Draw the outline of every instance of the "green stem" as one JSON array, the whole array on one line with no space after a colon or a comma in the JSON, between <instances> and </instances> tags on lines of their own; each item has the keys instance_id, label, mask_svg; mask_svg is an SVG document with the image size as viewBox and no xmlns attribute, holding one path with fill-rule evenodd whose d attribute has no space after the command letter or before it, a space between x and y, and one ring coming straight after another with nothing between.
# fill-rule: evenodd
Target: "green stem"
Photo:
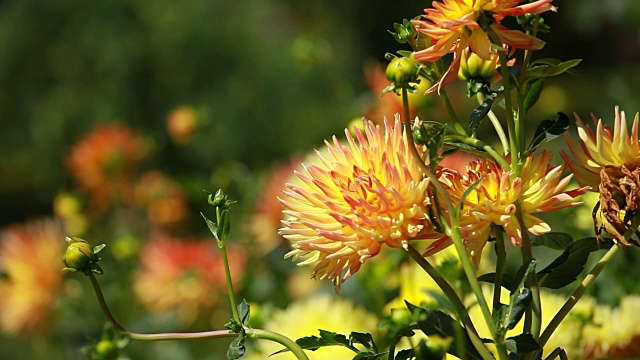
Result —
<instances>
[{"instance_id":1,"label":"green stem","mask_svg":"<svg viewBox=\"0 0 640 360\"><path fill-rule=\"evenodd\" d=\"M450 285L434 267L411 245L407 245L406 250L411 258L432 278L447 297L454 307L459 318L464 325L474 346L485 360L493 359L493 357L480 338L475 328L466 308L454 290Z\"/></svg>"},{"instance_id":2,"label":"green stem","mask_svg":"<svg viewBox=\"0 0 640 360\"><path fill-rule=\"evenodd\" d=\"M524 331L529 332L536 338L538 338L540 334L542 324L541 315L541 304L539 286L535 273L532 274L532 279L527 280L527 286L530 290L532 294L532 301L531 305L526 311L525 316ZM533 259L532 246L528 231L525 226L520 203L517 206L516 214L521 230L522 238L521 249L523 264L527 264Z\"/></svg>"},{"instance_id":3,"label":"green stem","mask_svg":"<svg viewBox=\"0 0 640 360\"><path fill-rule=\"evenodd\" d=\"M505 169L509 171L511 168L510 164L505 160L505 158L489 145L478 139L462 135L451 135L451 137L462 142L463 143L475 147L475 148L482 149L487 153L499 164Z\"/></svg>"},{"instance_id":4,"label":"green stem","mask_svg":"<svg viewBox=\"0 0 640 360\"><path fill-rule=\"evenodd\" d=\"M550 322L540 337L539 342L540 346L543 347L563 320L569 313L577 302L585 293L593 283L604 268L613 258L622 245L614 244L600 260L592 270L581 283Z\"/></svg>"},{"instance_id":5,"label":"green stem","mask_svg":"<svg viewBox=\"0 0 640 360\"><path fill-rule=\"evenodd\" d=\"M499 120L495 114L492 110L489 110L488 116L492 124L493 125L500 140L504 153L509 153L509 143L503 128ZM482 93L477 93L477 97L479 104L483 103L485 98Z\"/></svg>"},{"instance_id":6,"label":"green stem","mask_svg":"<svg viewBox=\"0 0 640 360\"><path fill-rule=\"evenodd\" d=\"M496 268L496 272L494 289L493 302L493 307L494 311L500 307L501 303L500 301L501 297L501 293L504 270L506 266L506 255L504 237L504 233L502 227L495 226L496 241L496 251L497 255Z\"/></svg>"},{"instance_id":7,"label":"green stem","mask_svg":"<svg viewBox=\"0 0 640 360\"><path fill-rule=\"evenodd\" d=\"M290 350L294 354L298 360L310 360L302 348L294 341L281 334L266 330L258 329L247 329L246 333L248 337L258 339L264 339L273 341L278 343L284 346Z\"/></svg>"},{"instance_id":8,"label":"green stem","mask_svg":"<svg viewBox=\"0 0 640 360\"><path fill-rule=\"evenodd\" d=\"M235 293L233 287L230 269L225 243L225 239L219 239L218 244L221 251L222 256L225 270L225 275L230 302L231 309L233 318L238 324L242 324L237 308L237 303L235 297ZM221 217L220 207L216 207L216 213L217 223L220 227Z\"/></svg>"},{"instance_id":9,"label":"green stem","mask_svg":"<svg viewBox=\"0 0 640 360\"><path fill-rule=\"evenodd\" d=\"M458 132L467 136L468 136L467 132L461 124L457 116L448 96L444 89L440 89L440 95L446 108L448 114L452 122L454 129Z\"/></svg>"}]
</instances>

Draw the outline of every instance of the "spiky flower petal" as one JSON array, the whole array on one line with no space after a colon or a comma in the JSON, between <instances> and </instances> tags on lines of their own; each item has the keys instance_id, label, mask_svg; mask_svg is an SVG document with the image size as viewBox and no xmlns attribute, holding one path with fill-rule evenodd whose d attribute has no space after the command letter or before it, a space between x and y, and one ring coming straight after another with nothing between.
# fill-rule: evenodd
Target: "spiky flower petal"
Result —
<instances>
[{"instance_id":1,"label":"spiky flower petal","mask_svg":"<svg viewBox=\"0 0 640 360\"><path fill-rule=\"evenodd\" d=\"M281 201L286 208L281 234L290 241L294 249L285 256L304 260L298 265L315 265L314 278L333 280L336 287L356 272L367 259L377 255L383 243L396 248L433 229L425 210L430 203L427 190L428 180L410 150L400 119L397 115L394 125L385 120L384 128L375 125L370 121L363 121L364 134L356 128L355 138L345 129L347 145L343 144L334 135L333 144L326 141L328 156L316 151L321 163L317 166L303 166L304 171L295 173L304 182L300 187L288 184Z\"/></svg>"}]
</instances>

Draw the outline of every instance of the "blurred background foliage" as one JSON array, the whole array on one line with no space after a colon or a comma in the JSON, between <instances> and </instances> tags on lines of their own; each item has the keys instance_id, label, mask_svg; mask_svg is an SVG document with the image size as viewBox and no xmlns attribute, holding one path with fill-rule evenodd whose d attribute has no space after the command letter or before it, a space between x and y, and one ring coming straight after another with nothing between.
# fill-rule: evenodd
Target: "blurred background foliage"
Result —
<instances>
[{"instance_id":1,"label":"blurred background foliage","mask_svg":"<svg viewBox=\"0 0 640 360\"><path fill-rule=\"evenodd\" d=\"M178 236L199 236L207 232L196 211L206 211L204 190L223 189L239 202L233 217L245 223L261 204L264 185L275 164L287 164L294 155L301 156L334 134L340 134L351 120L370 113L381 100L365 71L365 64L384 63L384 54L402 49L387 32L395 22L421 14L429 1L333 1L269 0L221 1L115 0L91 2L72 0L0 0L0 187L0 224L3 228L53 214L55 197L68 193L88 215L90 227L78 231L94 243L105 242L113 251L106 256L105 290L124 321L141 330L155 330L181 324L177 319L147 315L140 302L132 302L131 275L139 266L135 256L154 230L147 217L130 209L91 213L89 192L80 188L71 170L69 158L74 145L98 126L118 122L142 139L145 156L131 176L137 181L150 171L162 172L187 203L189 220L168 232ZM629 0L590 1L580 0L556 0L560 12L544 16L553 33L541 36L549 43L536 57L583 58L578 77L564 76L550 81L531 118L540 120L562 111L587 117L590 112L611 120L615 103L630 114L640 110L640 2ZM83 358L78 349L88 343L86 335L98 336L104 320L83 278L67 275L62 296L49 320L53 329L47 336L35 337L0 333L0 359ZM312 291L289 288L280 280L289 276L293 265L281 259L287 246L276 245L259 252L249 229L238 221L234 226L234 235L249 251L244 255L259 262L246 273L244 292L251 301L269 301L280 308L297 295ZM129 351L135 359L218 359L227 342L217 340L214 345L204 342L195 345L174 343L132 344ZM226 300L218 300L222 306L208 317L224 319L213 324L201 319L185 329L219 327L226 319ZM462 114L474 105L464 97L464 84L453 84L450 95ZM612 302L628 291L640 291L630 277L616 282L616 296L602 297ZM444 120L438 100L432 100L420 110L428 120ZM344 289L344 296L363 302L358 290L367 283Z\"/></svg>"}]
</instances>

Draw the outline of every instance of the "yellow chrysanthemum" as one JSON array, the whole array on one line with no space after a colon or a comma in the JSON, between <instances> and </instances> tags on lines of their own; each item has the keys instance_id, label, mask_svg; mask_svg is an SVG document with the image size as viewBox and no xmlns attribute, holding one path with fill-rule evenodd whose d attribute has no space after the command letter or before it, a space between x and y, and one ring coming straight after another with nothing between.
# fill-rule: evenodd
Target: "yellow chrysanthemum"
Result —
<instances>
[{"instance_id":1,"label":"yellow chrysanthemum","mask_svg":"<svg viewBox=\"0 0 640 360\"><path fill-rule=\"evenodd\" d=\"M386 120L383 128L368 121L364 122L364 135L359 129L355 130L357 140L345 129L348 146L343 145L334 135L333 144L326 142L329 154L327 158L318 151L321 165L304 166L303 172L295 172L304 184L300 186L287 185L286 196L280 200L286 208L283 212L288 219L282 221L281 234L290 241L294 249L285 256L303 260L299 265L315 264L314 277L332 280L337 287L358 270L365 260L378 254L383 243L396 248L431 231L433 227L425 211L430 202L427 191L428 181L411 151L398 115L393 126Z\"/></svg>"},{"instance_id":2,"label":"yellow chrysanthemum","mask_svg":"<svg viewBox=\"0 0 640 360\"><path fill-rule=\"evenodd\" d=\"M544 46L544 42L532 36L517 30L510 30L500 24L503 18L507 16L518 16L531 13L536 14L555 9L551 4L552 0L541 0L519 5L523 0L443 0L443 2L433 1L433 8L425 8L424 20L413 20L417 30L429 36L432 42L432 46L416 52L415 61L434 61L449 53L454 53L454 59L440 81L433 87L431 91L455 79L458 73L462 52L468 45L472 51L485 60L490 60L491 53L496 51L492 47L492 43L487 32L482 28L480 18L486 14L488 25L500 39L501 43L517 49L538 50Z\"/></svg>"},{"instance_id":3,"label":"yellow chrysanthemum","mask_svg":"<svg viewBox=\"0 0 640 360\"><path fill-rule=\"evenodd\" d=\"M296 339L307 336L319 336L318 329L335 332L348 336L352 331L370 333L376 329L378 321L376 317L365 310L355 305L346 299L324 295L311 298L304 301L292 303L287 309L275 311L269 320L265 323L264 329L283 334L292 339ZM313 352L307 352L310 359L319 360L351 359L356 354L352 351L342 346L331 346L321 348ZM255 342L258 352L253 354L249 354L249 359L266 359L268 355L283 349L282 345L268 341ZM278 360L297 359L290 352L271 356L270 359Z\"/></svg>"},{"instance_id":4,"label":"yellow chrysanthemum","mask_svg":"<svg viewBox=\"0 0 640 360\"><path fill-rule=\"evenodd\" d=\"M585 192L586 188L565 191L573 175L562 177L564 166L551 167L551 152L545 151L538 154L531 154L526 158L522 167L522 176L512 180L509 173L490 160L472 161L467 167L466 175L450 169L442 169L439 173L440 182L445 186L454 203L460 203L466 190L478 182L465 199L460 217L460 229L467 248L475 263L479 263L481 250L488 240L492 224L503 226L514 246L521 246L522 232L516 213L516 204L520 204L524 225L528 231L535 235L539 235L551 231L551 226L532 214L557 210L562 208L582 204L573 200L575 197ZM445 238L431 245L430 249L437 249L451 242Z\"/></svg>"},{"instance_id":5,"label":"yellow chrysanthemum","mask_svg":"<svg viewBox=\"0 0 640 360\"><path fill-rule=\"evenodd\" d=\"M63 274L61 270L64 265L61 260L65 244L61 226L57 223L50 220L42 220L28 223L24 225L15 225L3 231L0 235L0 269L6 273L6 278L0 278L0 327L6 332L11 334L38 333L46 332L49 315L55 305L56 295L61 286Z\"/></svg>"}]
</instances>

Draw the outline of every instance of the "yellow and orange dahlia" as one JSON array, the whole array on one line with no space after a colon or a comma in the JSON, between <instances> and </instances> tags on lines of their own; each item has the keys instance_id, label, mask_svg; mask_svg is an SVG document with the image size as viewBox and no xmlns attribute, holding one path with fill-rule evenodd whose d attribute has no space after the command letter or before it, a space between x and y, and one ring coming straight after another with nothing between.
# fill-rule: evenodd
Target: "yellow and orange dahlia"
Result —
<instances>
[{"instance_id":1,"label":"yellow and orange dahlia","mask_svg":"<svg viewBox=\"0 0 640 360\"><path fill-rule=\"evenodd\" d=\"M526 14L538 14L549 10L556 11L555 7L551 5L552 0L540 0L520 5L523 0L445 0L441 2L433 0L432 7L425 10L424 20L413 20L417 30L431 37L432 46L415 53L415 60L423 62L435 61L449 53L454 53L454 59L450 66L445 72L440 81L429 90L432 91L454 80L458 73L462 52L468 45L473 52L485 60L490 60L491 53L496 50L487 32L480 23L484 22L499 38L501 43L516 49L539 50L544 46L544 42L532 36L517 30L510 30L499 23L507 16L518 16Z\"/></svg>"},{"instance_id":2,"label":"yellow and orange dahlia","mask_svg":"<svg viewBox=\"0 0 640 360\"><path fill-rule=\"evenodd\" d=\"M429 181L421 169L420 163L413 156L400 120L397 115L394 125L385 119L384 127L374 125L371 121L363 121L364 133L355 128L355 138L345 129L347 144L343 144L334 135L332 144L327 141L328 157L316 152L321 161L319 165L303 166L303 171L295 173L304 183L300 186L288 184L281 201L286 208L283 212L286 218L279 232L290 242L293 249L285 256L303 260L299 265L316 265L312 277L332 280L337 289L345 280L356 272L366 260L378 254L383 244L397 248L434 230L425 211L431 202L427 190Z\"/></svg>"},{"instance_id":3,"label":"yellow and orange dahlia","mask_svg":"<svg viewBox=\"0 0 640 360\"><path fill-rule=\"evenodd\" d=\"M595 132L576 115L576 122L578 129L579 143L574 140L571 135L565 133L564 136L571 152L576 160L572 161L566 153L562 154L576 176L577 183L599 189L599 201L595 208L600 210L601 224L596 226L597 236L604 229L618 241L626 245L631 245L628 241L629 234L625 235L628 230L640 236L636 223L640 220L640 143L638 137L639 117L636 113L630 133L628 129L626 115L616 106L613 131L600 120L592 116L596 128ZM598 220L594 215L594 220L597 224Z\"/></svg>"},{"instance_id":4,"label":"yellow and orange dahlia","mask_svg":"<svg viewBox=\"0 0 640 360\"><path fill-rule=\"evenodd\" d=\"M57 295L61 288L63 274L61 270L64 266L61 260L61 255L64 251L65 244L62 229L58 223L51 220L39 220L20 225L11 226L0 233L0 268L7 276L0 278L0 328L8 334L46 333L50 313L55 307Z\"/></svg>"},{"instance_id":5,"label":"yellow and orange dahlia","mask_svg":"<svg viewBox=\"0 0 640 360\"><path fill-rule=\"evenodd\" d=\"M572 190L565 190L571 181L572 175L562 177L565 165L551 167L551 153L546 150L538 154L531 154L525 158L521 176L511 180L510 173L491 160L474 160L467 166L466 173L460 173L454 170L444 168L439 171L439 178L454 203L464 202L460 218L460 228L465 244L475 264L479 264L481 252L489 237L492 223L503 227L514 246L520 246L522 242L522 231L516 212L519 205L525 229L534 235L538 235L551 231L550 225L532 214L536 213L552 211L582 203L575 201L575 197L585 192L587 188L580 188ZM450 243L450 239L443 238L430 246L427 255ZM468 195L463 199L464 192L477 182L479 182Z\"/></svg>"}]
</instances>

